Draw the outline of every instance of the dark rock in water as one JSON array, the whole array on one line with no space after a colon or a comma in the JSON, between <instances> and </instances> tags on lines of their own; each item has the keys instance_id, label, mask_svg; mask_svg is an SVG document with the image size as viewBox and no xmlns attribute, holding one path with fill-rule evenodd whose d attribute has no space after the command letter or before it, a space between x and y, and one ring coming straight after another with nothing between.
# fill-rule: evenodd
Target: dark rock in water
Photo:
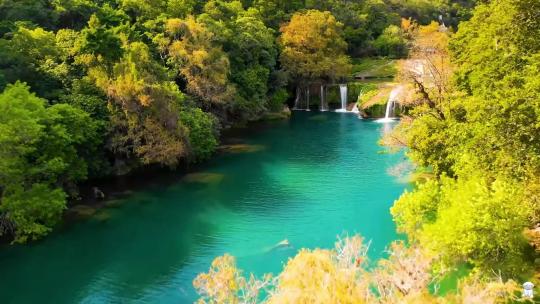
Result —
<instances>
[{"instance_id":1,"label":"dark rock in water","mask_svg":"<svg viewBox=\"0 0 540 304\"><path fill-rule=\"evenodd\" d=\"M363 110L360 110L359 115L363 118L365 119L370 118L368 114Z\"/></svg>"},{"instance_id":2,"label":"dark rock in water","mask_svg":"<svg viewBox=\"0 0 540 304\"><path fill-rule=\"evenodd\" d=\"M97 187L93 187L92 189L94 194L94 198L97 199L103 199L105 198L105 194Z\"/></svg>"}]
</instances>

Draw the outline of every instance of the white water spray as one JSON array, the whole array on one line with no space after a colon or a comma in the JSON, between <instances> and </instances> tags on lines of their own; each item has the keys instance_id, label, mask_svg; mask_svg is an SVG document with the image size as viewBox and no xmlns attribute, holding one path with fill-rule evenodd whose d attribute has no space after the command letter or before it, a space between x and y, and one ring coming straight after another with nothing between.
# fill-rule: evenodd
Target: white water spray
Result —
<instances>
[{"instance_id":1,"label":"white water spray","mask_svg":"<svg viewBox=\"0 0 540 304\"><path fill-rule=\"evenodd\" d=\"M347 112L347 108L346 110L347 104L347 95L348 91L347 84L340 84L340 88L341 104L341 109L335 111L338 112Z\"/></svg>"},{"instance_id":2,"label":"white water spray","mask_svg":"<svg viewBox=\"0 0 540 304\"><path fill-rule=\"evenodd\" d=\"M356 102L353 107L351 111L353 113L359 113L358 102Z\"/></svg>"},{"instance_id":3,"label":"white water spray","mask_svg":"<svg viewBox=\"0 0 540 304\"><path fill-rule=\"evenodd\" d=\"M385 118L377 120L377 122L390 122L394 120L395 119L391 117L393 109L395 104L398 100L398 97L402 90L402 86L398 86L392 90L389 97L386 108L385 117Z\"/></svg>"}]
</instances>

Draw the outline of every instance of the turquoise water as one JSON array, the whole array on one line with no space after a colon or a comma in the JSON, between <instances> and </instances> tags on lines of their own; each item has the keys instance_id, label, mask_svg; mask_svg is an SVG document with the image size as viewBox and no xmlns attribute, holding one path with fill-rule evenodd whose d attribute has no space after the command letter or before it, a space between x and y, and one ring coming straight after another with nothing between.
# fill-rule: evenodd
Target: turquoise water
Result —
<instances>
[{"instance_id":1,"label":"turquoise water","mask_svg":"<svg viewBox=\"0 0 540 304\"><path fill-rule=\"evenodd\" d=\"M403 155L379 153L383 150L377 143L386 125L360 120L353 114L296 112L291 120L258 126L247 131L237 140L247 145L235 153L221 154L199 168L195 175L184 177L180 174L169 183L143 187L92 218L76 224L34 244L0 249L0 303L191 303L196 296L191 284L196 274L207 270L213 258L226 252L236 256L240 268L258 274L279 271L288 258L294 255L298 248L332 247L337 235L359 233L372 241L370 258L375 259L383 255L384 247L398 237L388 209L407 185L387 173L390 168L404 161ZM294 248L278 250L270 249L283 239L288 239Z\"/></svg>"}]
</instances>

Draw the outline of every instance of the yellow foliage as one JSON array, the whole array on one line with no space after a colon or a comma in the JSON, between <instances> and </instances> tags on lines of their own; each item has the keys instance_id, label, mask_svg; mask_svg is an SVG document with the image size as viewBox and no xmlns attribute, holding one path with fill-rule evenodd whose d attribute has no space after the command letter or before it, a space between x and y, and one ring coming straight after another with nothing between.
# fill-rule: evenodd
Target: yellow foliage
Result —
<instances>
[{"instance_id":1,"label":"yellow foliage","mask_svg":"<svg viewBox=\"0 0 540 304\"><path fill-rule=\"evenodd\" d=\"M127 45L124 57L112 67L112 71L103 65L97 65L89 67L88 76L101 89L106 93L109 99L109 108L114 115L110 118L114 133L111 143L112 149L118 152L137 154L145 164L157 163L174 166L178 163L179 159L187 154L186 145L186 131L179 121L179 107L182 96L176 85L168 81L166 73L153 59L148 48L145 44L137 42Z\"/></svg>"},{"instance_id":2,"label":"yellow foliage","mask_svg":"<svg viewBox=\"0 0 540 304\"><path fill-rule=\"evenodd\" d=\"M302 249L294 258L290 259L281 274L274 279L270 276L266 276L260 281L255 279L253 275L247 280L241 276L233 257L226 255L215 259L208 273L200 274L194 281L194 285L201 296L198 303L223 303L309 304L357 304L368 303L391 304L455 304L503 303L514 296L517 286L513 281L504 282L500 279L481 281L474 277L463 282L457 293L442 297L430 293L429 287L434 281L432 265L433 258L427 256L419 247L407 247L404 242L396 242L391 245L388 259L381 260L375 269L367 272L365 263L368 246L364 245L361 237L355 236L338 240L333 250L318 249L314 250ZM261 292L266 291L267 299L260 299Z\"/></svg>"},{"instance_id":3,"label":"yellow foliage","mask_svg":"<svg viewBox=\"0 0 540 304\"><path fill-rule=\"evenodd\" d=\"M172 36L176 36L179 35L183 26L183 24L182 20L177 18L172 18L174 19L169 19L166 21L165 28L168 34Z\"/></svg>"},{"instance_id":4,"label":"yellow foliage","mask_svg":"<svg viewBox=\"0 0 540 304\"><path fill-rule=\"evenodd\" d=\"M203 296L213 299L210 303L238 303L236 295L239 289L238 282L239 273L236 267L234 257L229 255L225 255L215 259L212 263L209 273L200 274L194 281L194 285L197 290L202 293ZM201 299L198 303L206 303L205 299Z\"/></svg>"},{"instance_id":5,"label":"yellow foliage","mask_svg":"<svg viewBox=\"0 0 540 304\"><path fill-rule=\"evenodd\" d=\"M229 83L228 79L230 63L226 53L218 46L214 45L213 40L213 35L203 24L198 22L191 16L184 20L176 19L170 19L167 23L167 31L170 37L169 56L177 67L179 72L187 81L187 90L191 93L206 101L214 103L222 103L231 101L235 93L235 88Z\"/></svg>"},{"instance_id":6,"label":"yellow foliage","mask_svg":"<svg viewBox=\"0 0 540 304\"><path fill-rule=\"evenodd\" d=\"M332 80L349 76L351 69L350 59L345 53L347 45L342 36L342 24L336 20L334 16L329 12L323 12L315 10L308 11L294 14L289 23L282 26L280 30L282 34L279 41L282 46L281 60L283 67L296 77L305 80L325 78Z\"/></svg>"},{"instance_id":7,"label":"yellow foliage","mask_svg":"<svg viewBox=\"0 0 540 304\"><path fill-rule=\"evenodd\" d=\"M411 27L413 24L411 19L402 18L401 21L401 29L404 31L408 31Z\"/></svg>"},{"instance_id":8,"label":"yellow foliage","mask_svg":"<svg viewBox=\"0 0 540 304\"><path fill-rule=\"evenodd\" d=\"M332 256L332 252L328 250L322 250L318 249L313 251L305 250L300 251L293 259L289 261L280 277L277 287L277 292L268 300L268 304L289 303L307 304L312 303L365 303L364 296L367 287L356 282L357 273L346 268L339 268Z\"/></svg>"}]
</instances>

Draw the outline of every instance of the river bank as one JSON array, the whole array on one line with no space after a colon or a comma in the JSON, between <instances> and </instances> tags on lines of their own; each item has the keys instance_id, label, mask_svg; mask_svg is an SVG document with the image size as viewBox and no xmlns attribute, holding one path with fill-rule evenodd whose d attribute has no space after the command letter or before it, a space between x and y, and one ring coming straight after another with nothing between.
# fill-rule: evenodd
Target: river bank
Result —
<instances>
[{"instance_id":1,"label":"river bank","mask_svg":"<svg viewBox=\"0 0 540 304\"><path fill-rule=\"evenodd\" d=\"M210 159L196 163L183 162L176 168L153 166L142 167L124 175L113 175L85 181L79 187L79 198L71 200L65 213L63 224L70 224L96 215L100 210L105 208L116 207L120 201L139 189L156 185L170 185L180 181L186 176L198 171L214 158L230 153L255 153L260 147L247 144L243 138L261 132L266 128L271 128L272 124L290 118L292 112L284 110L278 113L270 113L257 120L240 125L232 126L222 131L219 140L220 144ZM95 188L103 193L104 197L96 197Z\"/></svg>"}]
</instances>

